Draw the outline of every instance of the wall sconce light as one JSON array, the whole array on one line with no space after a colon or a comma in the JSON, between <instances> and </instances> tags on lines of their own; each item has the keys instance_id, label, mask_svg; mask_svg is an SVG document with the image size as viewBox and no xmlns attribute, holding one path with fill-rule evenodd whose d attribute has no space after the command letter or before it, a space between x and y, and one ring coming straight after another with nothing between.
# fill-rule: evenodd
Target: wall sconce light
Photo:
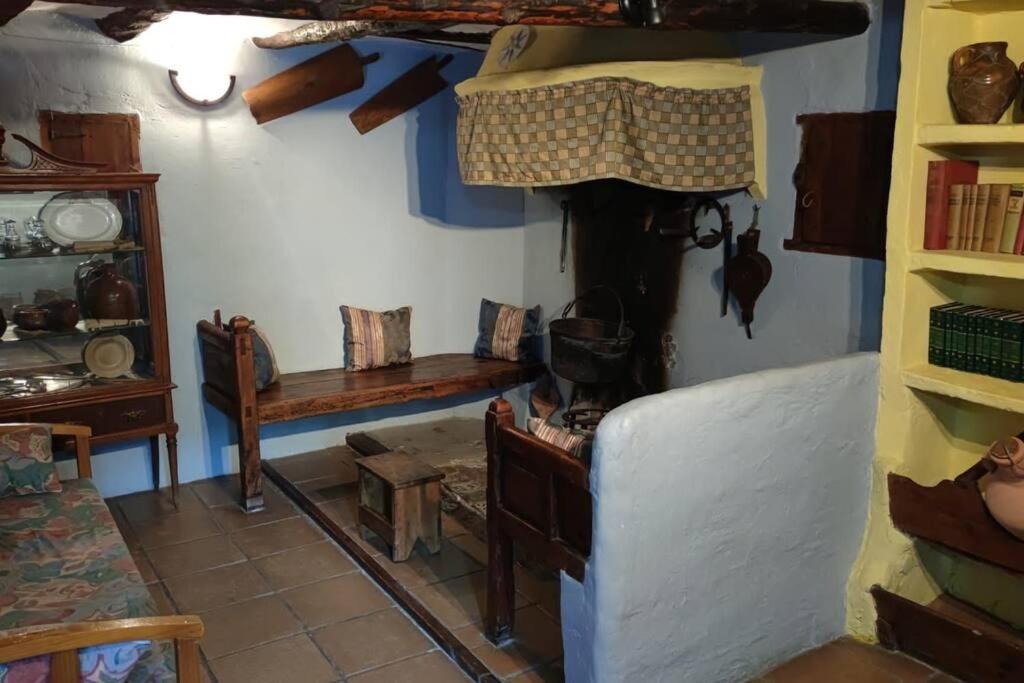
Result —
<instances>
[{"instance_id":1,"label":"wall sconce light","mask_svg":"<svg viewBox=\"0 0 1024 683\"><path fill-rule=\"evenodd\" d=\"M227 88L223 94L214 99L199 99L192 96L185 92L178 80L178 72L172 69L168 71L171 84L176 93L185 101L194 106L202 108L211 108L221 104L227 100L232 93L235 86L236 79L236 75L230 75Z\"/></svg>"}]
</instances>

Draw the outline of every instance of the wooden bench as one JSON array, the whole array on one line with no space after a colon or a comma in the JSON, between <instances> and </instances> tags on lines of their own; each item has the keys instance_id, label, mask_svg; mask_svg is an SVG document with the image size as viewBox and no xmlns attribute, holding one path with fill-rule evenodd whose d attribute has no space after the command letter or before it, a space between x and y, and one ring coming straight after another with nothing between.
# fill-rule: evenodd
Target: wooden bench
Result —
<instances>
[{"instance_id":1,"label":"wooden bench","mask_svg":"<svg viewBox=\"0 0 1024 683\"><path fill-rule=\"evenodd\" d=\"M204 375L203 394L208 402L236 421L239 434L239 463L243 506L248 512L263 508L260 447L260 425L432 398L440 398L488 390L498 390L535 380L543 371L543 365L475 358L470 354L445 354L421 357L409 364L351 373L339 368L282 375L278 383L256 393L251 320L237 315L224 326L217 311L212 322L200 321L197 326Z\"/></svg>"}]
</instances>

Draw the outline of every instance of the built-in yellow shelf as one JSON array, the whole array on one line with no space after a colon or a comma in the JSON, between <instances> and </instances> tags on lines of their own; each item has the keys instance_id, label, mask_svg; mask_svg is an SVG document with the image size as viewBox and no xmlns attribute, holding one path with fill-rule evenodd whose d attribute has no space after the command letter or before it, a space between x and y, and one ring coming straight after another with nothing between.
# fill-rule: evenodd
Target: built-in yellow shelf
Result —
<instances>
[{"instance_id":1,"label":"built-in yellow shelf","mask_svg":"<svg viewBox=\"0 0 1024 683\"><path fill-rule=\"evenodd\" d=\"M908 267L911 272L934 271L1024 280L1024 256L998 253L936 250L912 251L908 257Z\"/></svg>"},{"instance_id":2,"label":"built-in yellow shelf","mask_svg":"<svg viewBox=\"0 0 1024 683\"><path fill-rule=\"evenodd\" d=\"M933 148L984 147L1024 146L1024 124L969 125L965 124L931 124L918 127L917 142L923 146Z\"/></svg>"},{"instance_id":3,"label":"built-in yellow shelf","mask_svg":"<svg viewBox=\"0 0 1024 683\"><path fill-rule=\"evenodd\" d=\"M1018 383L986 376L930 365L918 365L904 370L901 375L905 385L914 389L956 398L997 409L1024 414L1024 383Z\"/></svg>"}]
</instances>

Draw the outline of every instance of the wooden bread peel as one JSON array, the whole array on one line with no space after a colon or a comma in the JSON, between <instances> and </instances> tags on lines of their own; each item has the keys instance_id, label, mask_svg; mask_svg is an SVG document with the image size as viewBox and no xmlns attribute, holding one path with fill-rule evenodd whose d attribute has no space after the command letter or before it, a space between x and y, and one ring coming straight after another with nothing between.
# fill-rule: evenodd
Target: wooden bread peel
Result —
<instances>
[{"instance_id":1,"label":"wooden bread peel","mask_svg":"<svg viewBox=\"0 0 1024 683\"><path fill-rule=\"evenodd\" d=\"M343 44L275 75L243 92L243 96L258 124L266 123L360 88L364 85L363 66L379 59L379 53L373 53L361 58L349 44Z\"/></svg>"},{"instance_id":2,"label":"wooden bread peel","mask_svg":"<svg viewBox=\"0 0 1024 683\"><path fill-rule=\"evenodd\" d=\"M364 134L384 124L425 101L445 89L448 84L438 72L453 59L451 55L445 55L439 59L435 55L421 62L405 73L397 78L352 112L350 118L358 131Z\"/></svg>"}]
</instances>

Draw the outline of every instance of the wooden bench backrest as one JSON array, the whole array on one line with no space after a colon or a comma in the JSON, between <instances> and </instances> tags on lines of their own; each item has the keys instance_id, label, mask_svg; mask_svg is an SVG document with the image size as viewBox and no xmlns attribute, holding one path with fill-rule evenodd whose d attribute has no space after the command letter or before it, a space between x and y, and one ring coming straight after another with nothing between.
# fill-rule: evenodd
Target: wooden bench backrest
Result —
<instances>
[{"instance_id":1,"label":"wooden bench backrest","mask_svg":"<svg viewBox=\"0 0 1024 683\"><path fill-rule=\"evenodd\" d=\"M514 416L508 403L502 399L492 403L487 415L488 461L488 515L497 514L501 526L534 554L554 568L565 570L570 576L582 580L586 561L590 554L592 535L592 500L589 488L589 467L584 461L514 426Z\"/></svg>"}]
</instances>

